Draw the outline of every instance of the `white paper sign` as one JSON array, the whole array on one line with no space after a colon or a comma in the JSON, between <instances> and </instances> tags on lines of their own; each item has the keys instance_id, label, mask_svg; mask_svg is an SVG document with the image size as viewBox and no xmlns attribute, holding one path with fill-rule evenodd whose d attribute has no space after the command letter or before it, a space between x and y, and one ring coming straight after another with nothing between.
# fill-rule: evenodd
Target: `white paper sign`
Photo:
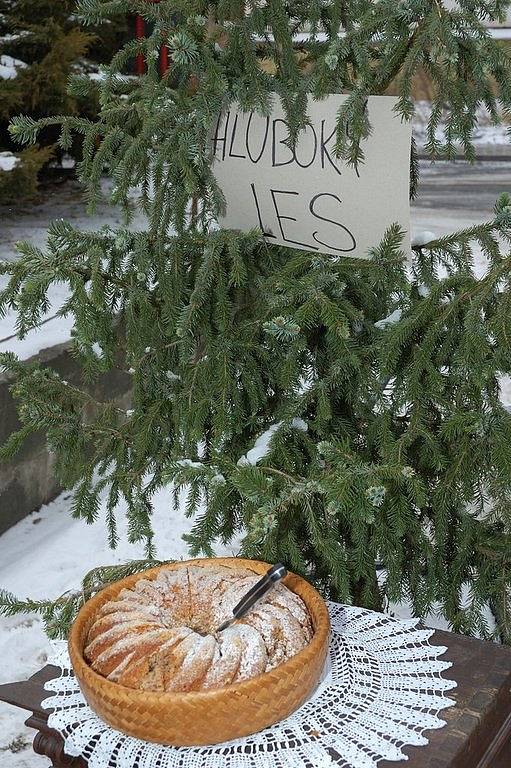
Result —
<instances>
[{"instance_id":1,"label":"white paper sign","mask_svg":"<svg viewBox=\"0 0 511 768\"><path fill-rule=\"evenodd\" d=\"M294 152L284 143L288 135L284 112L276 97L271 116L266 118L254 113L243 113L234 105L219 117L212 141L214 158L213 171L226 199L226 213L219 223L224 227L243 230L261 228L268 243L343 256L366 258L368 249L379 244L387 228L397 222L407 234L404 245L409 247L409 172L411 125L400 120L393 111L397 98L385 96L370 97L367 106L373 133L363 145L365 160L356 171L336 158L334 151L337 112L347 96L332 95L321 101L309 100L308 114L312 124L300 135Z\"/></svg>"}]
</instances>

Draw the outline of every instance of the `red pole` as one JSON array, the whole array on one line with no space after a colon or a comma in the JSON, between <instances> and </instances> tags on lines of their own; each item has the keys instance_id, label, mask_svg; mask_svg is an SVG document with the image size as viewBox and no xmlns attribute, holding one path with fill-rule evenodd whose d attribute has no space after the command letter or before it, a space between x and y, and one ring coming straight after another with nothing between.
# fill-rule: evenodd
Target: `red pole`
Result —
<instances>
[{"instance_id":1,"label":"red pole","mask_svg":"<svg viewBox=\"0 0 511 768\"><path fill-rule=\"evenodd\" d=\"M169 55L168 48L164 43L160 49L160 73L163 77L169 68ZM137 15L135 22L135 33L137 39L142 39L145 35L145 22L141 16ZM137 54L135 69L138 75L144 74L146 67L144 58L142 54ZM161 0L147 0L151 2L157 3Z\"/></svg>"},{"instance_id":2,"label":"red pole","mask_svg":"<svg viewBox=\"0 0 511 768\"><path fill-rule=\"evenodd\" d=\"M160 73L163 77L169 68L169 54L167 45L163 44L160 50Z\"/></svg>"},{"instance_id":3,"label":"red pole","mask_svg":"<svg viewBox=\"0 0 511 768\"><path fill-rule=\"evenodd\" d=\"M141 16L137 15L135 21L135 31L136 39L142 39L145 35L145 24L144 20ZM143 54L139 53L136 57L135 67L135 71L137 75L142 75L145 71L145 60Z\"/></svg>"}]
</instances>

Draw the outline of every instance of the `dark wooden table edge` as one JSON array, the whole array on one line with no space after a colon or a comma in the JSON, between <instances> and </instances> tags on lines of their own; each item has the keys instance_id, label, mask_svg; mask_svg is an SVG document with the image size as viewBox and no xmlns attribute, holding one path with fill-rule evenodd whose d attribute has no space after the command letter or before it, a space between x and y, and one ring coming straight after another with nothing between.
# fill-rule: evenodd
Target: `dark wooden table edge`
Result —
<instances>
[{"instance_id":1,"label":"dark wooden table edge","mask_svg":"<svg viewBox=\"0 0 511 768\"><path fill-rule=\"evenodd\" d=\"M429 641L431 645L444 646L447 650L438 658L443 661L451 662L451 666L443 672L443 677L457 681L457 687L446 691L445 695L456 702L455 706L439 712L438 715L449 728L457 713L462 712L460 720L466 717L465 710L472 716L472 711L469 706L460 706L460 698L463 702L462 676L460 672L464 657L470 650L477 651L483 650L488 655L502 658L502 673L495 682L495 694L481 719L469 734L463 731L463 724L457 725L456 734L465 736L464 742L451 762L447 764L434 757L420 766L426 768L511 768L511 648L470 637L436 629ZM414 759L425 747L406 746L402 749L408 759L407 766L415 765ZM395 768L399 763L385 760L378 763L378 768ZM435 729L429 729L423 733L431 744L434 738ZM462 652L459 656L455 648L461 648Z\"/></svg>"},{"instance_id":2,"label":"dark wooden table edge","mask_svg":"<svg viewBox=\"0 0 511 768\"><path fill-rule=\"evenodd\" d=\"M51 665L47 665L25 681L0 685L0 700L31 712L24 724L36 731L32 744L33 750L36 754L46 757L51 761L50 765L54 768L88 768L87 763L84 759L67 755L64 750L64 739L58 731L49 727L48 720L49 710L43 709L41 705L43 701L51 696L52 692L44 689L44 684L48 681L59 677L61 673L58 667Z\"/></svg>"}]
</instances>

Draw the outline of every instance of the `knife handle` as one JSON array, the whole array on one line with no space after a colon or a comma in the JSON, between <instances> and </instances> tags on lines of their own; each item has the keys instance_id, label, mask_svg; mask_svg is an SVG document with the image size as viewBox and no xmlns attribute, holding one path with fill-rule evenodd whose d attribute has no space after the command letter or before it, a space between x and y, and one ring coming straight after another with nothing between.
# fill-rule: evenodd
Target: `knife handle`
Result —
<instances>
[{"instance_id":1,"label":"knife handle","mask_svg":"<svg viewBox=\"0 0 511 768\"><path fill-rule=\"evenodd\" d=\"M233 616L238 619L245 615L248 611L252 609L259 600L279 581L287 575L287 570L283 564L279 563L270 568L267 572L247 593L237 605L233 608Z\"/></svg>"}]
</instances>

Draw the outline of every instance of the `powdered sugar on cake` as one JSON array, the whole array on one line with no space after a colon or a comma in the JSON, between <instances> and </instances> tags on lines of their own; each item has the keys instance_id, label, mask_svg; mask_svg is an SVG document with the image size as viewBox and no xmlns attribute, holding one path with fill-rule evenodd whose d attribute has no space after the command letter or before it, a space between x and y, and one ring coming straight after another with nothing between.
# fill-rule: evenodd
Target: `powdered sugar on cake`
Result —
<instances>
[{"instance_id":1,"label":"powdered sugar on cake","mask_svg":"<svg viewBox=\"0 0 511 768\"><path fill-rule=\"evenodd\" d=\"M84 655L97 672L122 685L145 690L168 691L190 691L220 687L255 676L271 669L297 653L307 645L312 636L311 620L303 601L282 584L277 585L244 617L219 634L214 631L225 620L232 617L233 608L261 577L248 570L215 566L186 566L176 569L162 568L153 580L142 576L131 589L122 589L117 598L103 605L90 629Z\"/></svg>"}]
</instances>

